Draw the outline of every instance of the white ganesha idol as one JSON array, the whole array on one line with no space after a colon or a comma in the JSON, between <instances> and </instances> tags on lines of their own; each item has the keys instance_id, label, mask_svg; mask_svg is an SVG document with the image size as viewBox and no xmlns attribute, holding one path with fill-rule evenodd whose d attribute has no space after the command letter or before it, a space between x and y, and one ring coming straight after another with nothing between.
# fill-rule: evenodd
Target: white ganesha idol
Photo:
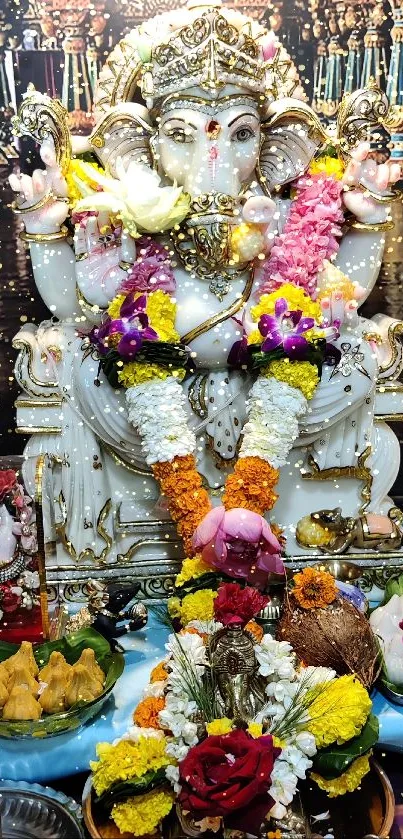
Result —
<instances>
[{"instance_id":1,"label":"white ganesha idol","mask_svg":"<svg viewBox=\"0 0 403 839\"><path fill-rule=\"evenodd\" d=\"M41 156L46 168L11 180L39 291L55 318L37 327L24 327L14 341L20 351L15 372L24 394L17 404L19 426L33 432L25 452L30 459L42 451L51 456L54 481L54 530L59 566L135 562L163 571L180 551L173 519L188 556L201 551L204 561L236 576L262 581L268 571L281 569L278 526L289 555L316 553L327 547L329 528L309 518L315 510L340 508L350 530L344 549L370 550L374 534L383 546L399 547L398 511L386 518L392 504L388 496L399 466L399 441L380 416L402 412L397 380L403 364L397 338L401 324L381 315L368 322L357 313L378 276L399 167L395 164L378 165L369 157L368 129L386 120L387 102L377 87L355 93L340 109L337 138L331 140L304 99L295 68L272 34L241 14L214 2L160 15L130 32L112 52L100 76L95 105L97 125L88 143L69 138L59 104L30 91L22 104L16 126L42 141ZM364 511L374 515L356 538L359 515Z\"/></svg>"}]
</instances>

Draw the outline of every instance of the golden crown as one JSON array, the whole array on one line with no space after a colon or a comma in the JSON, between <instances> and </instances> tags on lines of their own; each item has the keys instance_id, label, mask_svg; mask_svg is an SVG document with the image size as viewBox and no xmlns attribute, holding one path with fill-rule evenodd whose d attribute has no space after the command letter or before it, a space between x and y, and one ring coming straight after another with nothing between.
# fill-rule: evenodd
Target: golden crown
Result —
<instances>
[{"instance_id":1,"label":"golden crown","mask_svg":"<svg viewBox=\"0 0 403 839\"><path fill-rule=\"evenodd\" d=\"M163 14L146 22L126 36L114 50L100 76L95 105L97 112L105 112L109 107L132 98L135 87L139 84L148 108L154 107L156 101L194 86L210 91L218 90L226 85L235 85L258 96L277 98L278 94L291 96L298 84L298 76L287 53L280 45L274 46L275 37L264 28L246 16L222 6L219 0L211 0L203 5L199 0L192 5L192 0L186 8ZM267 50L268 38L272 48Z\"/></svg>"},{"instance_id":2,"label":"golden crown","mask_svg":"<svg viewBox=\"0 0 403 839\"><path fill-rule=\"evenodd\" d=\"M142 83L143 97L160 98L192 86L199 86L208 90L215 90L227 84L241 84L247 89L263 93L266 67L262 57L261 49L248 30L239 32L236 27L230 24L217 8L205 12L190 25L184 26L168 43L155 46L152 51L151 60L144 68Z\"/></svg>"}]
</instances>

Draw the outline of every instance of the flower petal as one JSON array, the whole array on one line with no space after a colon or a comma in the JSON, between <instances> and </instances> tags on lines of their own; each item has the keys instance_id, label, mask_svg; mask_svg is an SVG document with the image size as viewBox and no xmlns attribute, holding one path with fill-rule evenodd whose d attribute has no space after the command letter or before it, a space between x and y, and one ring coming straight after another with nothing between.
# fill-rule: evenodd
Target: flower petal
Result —
<instances>
[{"instance_id":1,"label":"flower petal","mask_svg":"<svg viewBox=\"0 0 403 839\"><path fill-rule=\"evenodd\" d=\"M257 543L261 537L263 524L262 526L263 519L259 514L242 508L235 508L225 513L224 526L226 535L232 538L240 539L252 543Z\"/></svg>"},{"instance_id":2,"label":"flower petal","mask_svg":"<svg viewBox=\"0 0 403 839\"><path fill-rule=\"evenodd\" d=\"M218 506L209 511L195 531L193 539L193 545L196 549L201 548L213 542L217 533L217 532L223 523L225 514L225 508L222 506Z\"/></svg>"},{"instance_id":3,"label":"flower petal","mask_svg":"<svg viewBox=\"0 0 403 839\"><path fill-rule=\"evenodd\" d=\"M289 309L289 305L286 299L284 298L278 298L275 303L275 318L279 318Z\"/></svg>"},{"instance_id":4,"label":"flower petal","mask_svg":"<svg viewBox=\"0 0 403 839\"><path fill-rule=\"evenodd\" d=\"M284 338L283 346L285 354L291 359L300 360L304 358L308 349L308 343L304 337L297 335L289 335Z\"/></svg>"}]
</instances>

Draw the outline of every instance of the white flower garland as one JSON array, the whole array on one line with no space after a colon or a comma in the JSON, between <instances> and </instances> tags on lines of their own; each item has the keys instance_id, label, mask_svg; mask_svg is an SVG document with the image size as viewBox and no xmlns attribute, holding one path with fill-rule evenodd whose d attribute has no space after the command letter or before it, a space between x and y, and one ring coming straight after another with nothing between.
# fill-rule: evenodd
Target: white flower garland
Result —
<instances>
[{"instance_id":1,"label":"white flower garland","mask_svg":"<svg viewBox=\"0 0 403 839\"><path fill-rule=\"evenodd\" d=\"M251 388L248 404L248 418L243 431L243 440L240 450L240 457L258 456L275 468L284 466L294 441L298 436L298 418L305 414L308 406L307 400L299 389L293 387L272 377L268 378L260 376Z\"/></svg>"},{"instance_id":2,"label":"white flower garland","mask_svg":"<svg viewBox=\"0 0 403 839\"><path fill-rule=\"evenodd\" d=\"M145 455L147 464L151 466L158 462L171 461L177 456L192 455L196 447L196 438L194 432L188 428L188 416L185 408L186 402L186 396L178 380L172 377L162 380L155 380L127 388L126 395L129 421L138 429L142 439L142 449Z\"/></svg>"}]
</instances>

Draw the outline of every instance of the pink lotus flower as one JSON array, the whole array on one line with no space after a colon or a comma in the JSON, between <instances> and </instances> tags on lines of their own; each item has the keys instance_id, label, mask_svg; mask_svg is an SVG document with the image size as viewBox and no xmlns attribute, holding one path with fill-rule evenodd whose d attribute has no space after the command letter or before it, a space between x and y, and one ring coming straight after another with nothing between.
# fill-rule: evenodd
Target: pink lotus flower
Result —
<instances>
[{"instance_id":1,"label":"pink lotus flower","mask_svg":"<svg viewBox=\"0 0 403 839\"><path fill-rule=\"evenodd\" d=\"M193 543L195 549L202 552L203 560L231 577L243 578L258 588L264 588L269 574L273 572L279 574L284 573L284 567L280 556L281 548L279 543L265 519L257 513L240 508L227 511L222 505L211 510L205 517L195 532Z\"/></svg>"}]
</instances>

